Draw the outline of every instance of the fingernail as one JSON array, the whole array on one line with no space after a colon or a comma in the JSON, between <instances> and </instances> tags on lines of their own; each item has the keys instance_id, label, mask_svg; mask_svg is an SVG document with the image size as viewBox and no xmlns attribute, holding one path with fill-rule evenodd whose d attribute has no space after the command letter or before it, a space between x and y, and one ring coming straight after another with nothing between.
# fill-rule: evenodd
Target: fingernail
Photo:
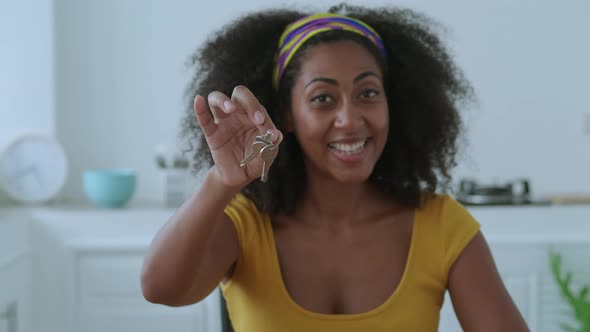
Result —
<instances>
[{"instance_id":1,"label":"fingernail","mask_svg":"<svg viewBox=\"0 0 590 332\"><path fill-rule=\"evenodd\" d=\"M265 120L263 115L260 111L256 111L254 114L254 123L258 125L259 125L263 124Z\"/></svg>"},{"instance_id":2,"label":"fingernail","mask_svg":"<svg viewBox=\"0 0 590 332\"><path fill-rule=\"evenodd\" d=\"M227 112L231 111L231 110L233 106L233 104L229 101L225 101L223 105L224 105L224 110Z\"/></svg>"}]
</instances>

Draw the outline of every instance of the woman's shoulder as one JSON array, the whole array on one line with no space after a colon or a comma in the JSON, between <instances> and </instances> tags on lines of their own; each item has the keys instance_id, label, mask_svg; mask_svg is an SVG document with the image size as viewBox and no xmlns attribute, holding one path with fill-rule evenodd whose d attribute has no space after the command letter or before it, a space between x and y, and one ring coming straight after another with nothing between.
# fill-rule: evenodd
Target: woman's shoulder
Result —
<instances>
[{"instance_id":1,"label":"woman's shoulder","mask_svg":"<svg viewBox=\"0 0 590 332\"><path fill-rule=\"evenodd\" d=\"M419 209L423 212L436 215L449 217L454 215L469 214L468 210L459 202L452 197L451 195L442 193L423 193L421 197L420 207Z\"/></svg>"},{"instance_id":2,"label":"woman's shoulder","mask_svg":"<svg viewBox=\"0 0 590 332\"><path fill-rule=\"evenodd\" d=\"M264 226L263 225L265 221L265 216L259 210L253 200L252 200L242 193L238 193L234 197L226 207L225 206L224 212L233 223L240 238L244 240L250 238L257 229Z\"/></svg>"},{"instance_id":3,"label":"woman's shoulder","mask_svg":"<svg viewBox=\"0 0 590 332\"><path fill-rule=\"evenodd\" d=\"M251 222L258 220L263 216L262 214L253 200L249 198L244 194L240 192L236 194L226 207L224 211L232 220L237 221L245 221L247 220Z\"/></svg>"},{"instance_id":4,"label":"woman's shoulder","mask_svg":"<svg viewBox=\"0 0 590 332\"><path fill-rule=\"evenodd\" d=\"M418 211L420 217L416 219L420 224L423 238L428 240L429 244L438 250L441 254L442 263L444 268L443 271L448 271L458 256L466 246L480 230L480 225L463 205L448 194L430 194L425 198L421 207Z\"/></svg>"},{"instance_id":5,"label":"woman's shoulder","mask_svg":"<svg viewBox=\"0 0 590 332\"><path fill-rule=\"evenodd\" d=\"M471 214L467 208L448 194L433 193L425 197L418 213L421 215L421 222L432 226L440 236L450 241L454 238L465 236L469 237L474 235L479 229L480 225Z\"/></svg>"},{"instance_id":6,"label":"woman's shoulder","mask_svg":"<svg viewBox=\"0 0 590 332\"><path fill-rule=\"evenodd\" d=\"M233 198L228 205L228 207L231 207L239 209L244 209L251 210L256 207L253 201L247 197L247 196L240 192L238 192Z\"/></svg>"}]
</instances>

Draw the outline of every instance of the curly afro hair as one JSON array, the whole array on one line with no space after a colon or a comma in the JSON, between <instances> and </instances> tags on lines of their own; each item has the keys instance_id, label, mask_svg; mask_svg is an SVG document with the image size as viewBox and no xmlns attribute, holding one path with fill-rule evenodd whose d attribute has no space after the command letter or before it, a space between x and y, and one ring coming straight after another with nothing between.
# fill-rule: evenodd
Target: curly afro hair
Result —
<instances>
[{"instance_id":1,"label":"curly afro hair","mask_svg":"<svg viewBox=\"0 0 590 332\"><path fill-rule=\"evenodd\" d=\"M196 95L207 95L212 91L219 91L229 96L237 85L247 86L265 107L278 129L286 133L286 116L290 109L290 93L306 50L320 43L329 43L345 39L354 41L366 47L375 57L383 72L385 90L390 110L389 136L384 150L369 179L372 184L402 205L420 207L423 198L431 196L437 189L447 189L451 180L450 170L456 165L457 141L462 125L458 108L473 97L472 88L452 59L445 45L435 31L439 24L430 18L411 10L392 7L372 9L343 4L330 8L329 12L342 14L364 21L379 33L386 48L387 58L383 59L376 47L366 39L350 32L334 31L318 34L305 43L288 66L281 80L279 91L272 88L273 63L280 36L287 25L304 16L311 14L290 10L267 10L246 15L225 26L191 56L195 74L186 91L187 107L181 134L188 142L198 171L213 165L210 153L193 111L193 100ZM273 214L292 214L306 188L306 177L302 151L294 134L286 134L278 156L270 170L269 179L266 183L254 181L242 189L242 193L251 199L262 212Z\"/></svg>"}]
</instances>

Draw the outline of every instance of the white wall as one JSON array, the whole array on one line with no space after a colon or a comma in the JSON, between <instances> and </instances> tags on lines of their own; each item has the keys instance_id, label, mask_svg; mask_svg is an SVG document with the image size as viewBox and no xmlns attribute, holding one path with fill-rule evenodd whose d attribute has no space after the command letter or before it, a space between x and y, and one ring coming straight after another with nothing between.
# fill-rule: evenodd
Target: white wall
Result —
<instances>
[{"instance_id":1,"label":"white wall","mask_svg":"<svg viewBox=\"0 0 590 332\"><path fill-rule=\"evenodd\" d=\"M520 1L499 0L495 1L462 1L461 6L422 1L422 7L449 24L454 32L453 44L458 61L474 84L480 99L479 107L471 111L468 120L470 146L468 152L470 156L456 171L458 176L471 176L489 181L525 176L529 176L536 191L542 193L569 192L590 192L590 178L587 172L590 167L590 133L588 129L590 106L587 97L590 86L590 45L587 41L590 30L590 2L584 0L572 1Z\"/></svg>"},{"instance_id":2,"label":"white wall","mask_svg":"<svg viewBox=\"0 0 590 332\"><path fill-rule=\"evenodd\" d=\"M71 160L71 174L63 195L68 200L83 200L80 177L85 168L130 167L138 169L139 181L134 201L154 201L158 199L158 177L154 156L154 147L161 143L176 147L181 115L184 110L183 90L191 75L185 66L191 54L209 33L245 10L260 5L255 2L213 2L204 6L202 2L177 0L172 2L133 0L80 1L72 0L56 0L57 69L58 73L57 100L57 127L59 138L63 142Z\"/></svg>"},{"instance_id":3,"label":"white wall","mask_svg":"<svg viewBox=\"0 0 590 332\"><path fill-rule=\"evenodd\" d=\"M20 134L30 132L37 132L51 135L55 134L54 29L53 0L31 0L17 1L1 0L0 5L0 150L13 139ZM0 194L0 202L7 201L5 195Z\"/></svg>"},{"instance_id":4,"label":"white wall","mask_svg":"<svg viewBox=\"0 0 590 332\"><path fill-rule=\"evenodd\" d=\"M582 130L582 120L590 111L590 104L585 100L590 83L590 46L587 35L590 30L590 2L583 0L462 1L406 0L395 4L419 9L438 19L449 28L448 41L460 65L474 84L480 103L466 114L469 146L456 172L456 177L471 176L484 181L506 180L521 176L530 176L534 191L541 193L590 191L590 136ZM57 84L55 117L50 107L36 112L37 120L51 128L55 119L57 134L69 154L71 174L63 196L70 200L82 200L80 176L83 169L98 167L133 167L140 172L140 180L135 200L150 201L157 198L157 175L153 157L154 146L160 143L173 145L176 140L183 103L183 91L190 74L184 67L188 56L211 32L243 12L275 5L273 0L207 2L206 6L200 1L86 0L55 0ZM20 11L11 26L32 29L22 41L3 29L1 33L12 37L13 43L37 43L52 39L40 18L36 29L22 22L32 14L24 11L25 5L11 5ZM28 47L23 46L13 52L12 61L30 59L18 67L1 62L2 74L8 69L12 77L29 81L38 70L30 70L37 59ZM27 109L52 102L47 75L33 84L43 84L42 101L25 98ZM30 96L28 86L13 88L21 96ZM362 3L386 4L391 1L367 1ZM14 68L27 68L23 77ZM318 1L315 6L326 5L334 2ZM25 103L19 97L11 105ZM21 123L34 123L19 116ZM0 130L5 130L3 115ZM309 1L297 5L303 8Z\"/></svg>"}]
</instances>

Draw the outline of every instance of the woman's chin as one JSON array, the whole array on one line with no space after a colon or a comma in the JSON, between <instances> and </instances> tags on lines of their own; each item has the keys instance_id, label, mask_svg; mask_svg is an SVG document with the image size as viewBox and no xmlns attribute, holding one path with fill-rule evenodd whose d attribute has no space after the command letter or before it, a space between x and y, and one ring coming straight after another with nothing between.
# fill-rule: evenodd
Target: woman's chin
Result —
<instances>
[{"instance_id":1,"label":"woman's chin","mask_svg":"<svg viewBox=\"0 0 590 332\"><path fill-rule=\"evenodd\" d=\"M371 172L364 172L360 171L354 172L347 171L345 172L338 172L332 174L333 178L337 181L344 184L352 184L350 185L356 184L360 185L366 183L369 179Z\"/></svg>"}]
</instances>

